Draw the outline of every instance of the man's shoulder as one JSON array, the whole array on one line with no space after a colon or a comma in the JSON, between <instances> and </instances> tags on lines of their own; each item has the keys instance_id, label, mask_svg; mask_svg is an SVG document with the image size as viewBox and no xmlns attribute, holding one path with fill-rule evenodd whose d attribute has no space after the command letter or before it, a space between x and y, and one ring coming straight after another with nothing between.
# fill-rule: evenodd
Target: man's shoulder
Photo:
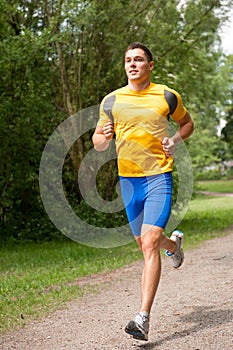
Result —
<instances>
[{"instance_id":1,"label":"man's shoulder","mask_svg":"<svg viewBox=\"0 0 233 350\"><path fill-rule=\"evenodd\" d=\"M175 92L177 91L165 84L151 83L151 89L154 89L158 91L159 89L159 91L163 91L167 90L168 91Z\"/></svg>"},{"instance_id":2,"label":"man's shoulder","mask_svg":"<svg viewBox=\"0 0 233 350\"><path fill-rule=\"evenodd\" d=\"M104 100L111 96L117 95L120 94L124 94L126 93L128 88L127 86L122 86L124 87L121 87L111 92L106 95L105 94Z\"/></svg>"},{"instance_id":3,"label":"man's shoulder","mask_svg":"<svg viewBox=\"0 0 233 350\"><path fill-rule=\"evenodd\" d=\"M169 86L165 84L155 84L155 88L156 88L161 91L165 92L167 92L165 91L170 92L176 95L176 96L178 95L179 97L179 92L173 88L172 88Z\"/></svg>"}]
</instances>

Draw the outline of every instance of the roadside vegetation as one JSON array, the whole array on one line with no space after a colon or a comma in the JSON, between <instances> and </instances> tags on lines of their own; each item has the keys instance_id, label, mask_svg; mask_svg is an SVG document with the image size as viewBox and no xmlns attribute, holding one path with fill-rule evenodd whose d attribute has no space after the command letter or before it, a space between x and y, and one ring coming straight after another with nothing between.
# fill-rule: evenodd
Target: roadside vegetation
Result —
<instances>
[{"instance_id":1,"label":"roadside vegetation","mask_svg":"<svg viewBox=\"0 0 233 350\"><path fill-rule=\"evenodd\" d=\"M39 173L43 184L44 191L55 195L57 169L52 169L59 164L55 160L63 151L55 145L47 148L50 138L70 116L77 116L72 122L71 130L80 130L77 134L78 139L69 147L70 134L61 135L64 144L68 148L62 171L62 181L66 197L71 205L86 219L98 220L98 225L113 225L121 220L120 216L110 218L99 213L93 218L93 208L87 208L79 186L80 166L92 154L93 158L91 162L86 162L85 184L95 177L94 169L99 169L96 178L98 191L105 200L112 201L116 196L117 167L115 158L98 168L99 154L92 153L93 146L91 139L99 115L96 109L106 94L126 84L122 56L128 44L134 41L143 41L154 54L155 68L150 76L153 82L167 85L180 93L183 101L195 122L195 132L186 143L192 162L193 170L197 179L206 179L207 173L202 171L215 164L217 168L208 173L208 179L217 179L221 176L223 163L233 160L232 136L233 116L233 55L227 55L222 52L219 34L230 17L233 0L213 0L203 1L191 0L184 2L171 0L161 1L122 0L102 1L93 0L67 1L34 1L10 0L0 2L0 42L1 50L0 69L2 78L0 82L0 151L1 155L0 172L0 239L5 240L11 238L22 241L32 240L39 242L57 237L58 233L47 217L42 203L39 182ZM225 126L220 134L219 126L221 120L225 120ZM50 166L46 167L44 163L45 159L50 160ZM49 152L44 159L42 155L46 148ZM222 166L220 172L217 165Z\"/></svg>"},{"instance_id":2,"label":"roadside vegetation","mask_svg":"<svg viewBox=\"0 0 233 350\"><path fill-rule=\"evenodd\" d=\"M107 93L126 84L122 61L122 55L130 42L143 40L154 53L155 68L151 76L153 82L167 85L179 92L195 123L195 132L186 143L196 180L221 178L222 173L232 178L232 170L221 169L224 163L233 160L233 55L223 54L219 34L231 15L232 0L187 1L181 6L181 1L168 0L164 1L116 0L108 1L108 6L102 1L34 1L0 1L1 74L0 87L0 155L0 328L1 332L22 326L29 321L63 307L65 302L80 296L89 290L78 287L77 278L119 268L142 258L135 242L115 249L98 249L82 246L63 236L50 220L43 207L39 177L44 181L43 192L50 193L56 200L57 174L62 175L62 182L65 196L79 218L96 227L121 227L126 218L123 212L111 214L96 210L86 203L79 185L80 167L90 154L94 154L93 160L86 164L84 177L85 186L94 176L97 168L96 185L99 195L106 201L113 201L118 194L116 185L118 181L116 159L112 159L99 168L99 159L93 151L92 136L99 115L91 107L97 107ZM191 202L189 210L178 228L186 232L185 248L191 248L205 239L224 234L224 230L233 224L232 214L233 200L229 197L207 197L197 194ZM58 146L47 147L51 136L69 117L78 115L77 123L72 124L72 133L64 133L63 143L68 150L61 173L57 168L62 150ZM213 182L200 182L198 190L231 192L232 180L227 183ZM52 168L44 166L42 154L47 149ZM69 147L71 135L78 130L77 140ZM64 223L64 217L58 213L54 202L52 208L59 219ZM174 180L174 198L177 192L179 176ZM208 169L214 164L221 166L208 173L202 169ZM218 130L222 119L226 121L225 128ZM88 109L88 118L84 112Z\"/></svg>"},{"instance_id":3,"label":"roadside vegetation","mask_svg":"<svg viewBox=\"0 0 233 350\"><path fill-rule=\"evenodd\" d=\"M198 184L198 189L201 191L220 192L225 193L233 193L233 179L229 180L219 180L203 181L199 181Z\"/></svg>"},{"instance_id":4,"label":"roadside vegetation","mask_svg":"<svg viewBox=\"0 0 233 350\"><path fill-rule=\"evenodd\" d=\"M1 246L0 261L1 320L0 324L1 332L23 325L30 320L40 317L52 311L63 307L65 302L81 296L91 290L79 287L77 282L78 278L92 274L110 271L124 266L142 258L142 256L134 242L122 247L110 249L100 249L83 246L64 238L59 241L18 243L6 242ZM195 247L203 241L212 238L224 235L227 228L233 225L233 198L221 196L213 197L197 195L190 203L188 212L178 228L185 232L185 249ZM202 184L203 188L210 190L210 185L212 191L218 191L219 183L207 182ZM221 183L221 188L225 187L227 193L233 181L225 181Z\"/></svg>"}]
</instances>

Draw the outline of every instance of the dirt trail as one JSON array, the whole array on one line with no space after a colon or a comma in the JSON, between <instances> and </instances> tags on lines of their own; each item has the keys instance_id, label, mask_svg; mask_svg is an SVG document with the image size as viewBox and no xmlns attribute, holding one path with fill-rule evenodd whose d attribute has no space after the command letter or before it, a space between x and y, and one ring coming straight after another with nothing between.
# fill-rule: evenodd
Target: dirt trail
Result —
<instances>
[{"instance_id":1,"label":"dirt trail","mask_svg":"<svg viewBox=\"0 0 233 350\"><path fill-rule=\"evenodd\" d=\"M224 192L225 193L218 192L202 191L198 191L197 193L203 194L209 196L216 196L220 197L218 196L222 197L220 196L229 197L233 197L233 193L231 192L228 193Z\"/></svg>"},{"instance_id":2,"label":"dirt trail","mask_svg":"<svg viewBox=\"0 0 233 350\"><path fill-rule=\"evenodd\" d=\"M32 322L23 329L5 334L0 341L0 349L37 350L86 350L105 349L112 350L116 349L127 350L143 349L168 350L233 350L233 229L230 234L226 237L205 242L200 248L186 252L184 265L181 269L175 270L171 267L169 258L163 258L163 265L161 281L152 312L149 341L143 342L134 340L124 333L124 327L127 321L133 317L140 302L140 282L142 266L142 261L113 273L100 276L94 281L100 283L100 289L98 293L89 295L67 304L65 309L56 311L48 317L41 320ZM80 281L85 284L88 280Z\"/></svg>"}]
</instances>

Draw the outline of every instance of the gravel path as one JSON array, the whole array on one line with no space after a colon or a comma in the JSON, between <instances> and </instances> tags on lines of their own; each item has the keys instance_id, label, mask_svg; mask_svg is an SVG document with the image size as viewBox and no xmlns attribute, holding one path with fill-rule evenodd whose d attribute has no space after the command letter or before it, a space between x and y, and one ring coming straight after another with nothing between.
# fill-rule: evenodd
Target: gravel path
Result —
<instances>
[{"instance_id":1,"label":"gravel path","mask_svg":"<svg viewBox=\"0 0 233 350\"><path fill-rule=\"evenodd\" d=\"M233 229L230 234L226 237L205 242L200 248L186 252L184 265L181 269L175 270L171 267L169 258L163 258L163 265L161 281L153 308L151 319L149 342L143 342L134 340L124 333L124 327L128 320L134 316L140 302L140 282L142 266L142 262L138 262L128 267L109 274L82 280L79 284L85 284L89 282L100 284L99 291L66 304L66 308L53 313L48 317L38 321L31 322L22 329L5 334L0 341L0 349L37 350L85 350L106 349L137 350L141 349L170 350L233 350Z\"/></svg>"},{"instance_id":2,"label":"gravel path","mask_svg":"<svg viewBox=\"0 0 233 350\"><path fill-rule=\"evenodd\" d=\"M228 193L224 192L225 193L218 192L202 191L198 191L197 193L203 194L209 196L216 196L220 197L218 196L223 197L221 196L228 197L233 197L233 193L232 192Z\"/></svg>"}]
</instances>

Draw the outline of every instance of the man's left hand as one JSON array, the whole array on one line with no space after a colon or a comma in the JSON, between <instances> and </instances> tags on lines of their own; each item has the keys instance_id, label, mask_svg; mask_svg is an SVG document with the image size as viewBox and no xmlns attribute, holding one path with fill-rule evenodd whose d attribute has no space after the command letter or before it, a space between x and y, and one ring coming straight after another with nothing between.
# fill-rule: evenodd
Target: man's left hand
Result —
<instances>
[{"instance_id":1,"label":"man's left hand","mask_svg":"<svg viewBox=\"0 0 233 350\"><path fill-rule=\"evenodd\" d=\"M172 138L165 137L162 142L163 148L164 151L167 157L169 157L173 156L173 155L175 151L175 144L173 140L172 139Z\"/></svg>"}]
</instances>

